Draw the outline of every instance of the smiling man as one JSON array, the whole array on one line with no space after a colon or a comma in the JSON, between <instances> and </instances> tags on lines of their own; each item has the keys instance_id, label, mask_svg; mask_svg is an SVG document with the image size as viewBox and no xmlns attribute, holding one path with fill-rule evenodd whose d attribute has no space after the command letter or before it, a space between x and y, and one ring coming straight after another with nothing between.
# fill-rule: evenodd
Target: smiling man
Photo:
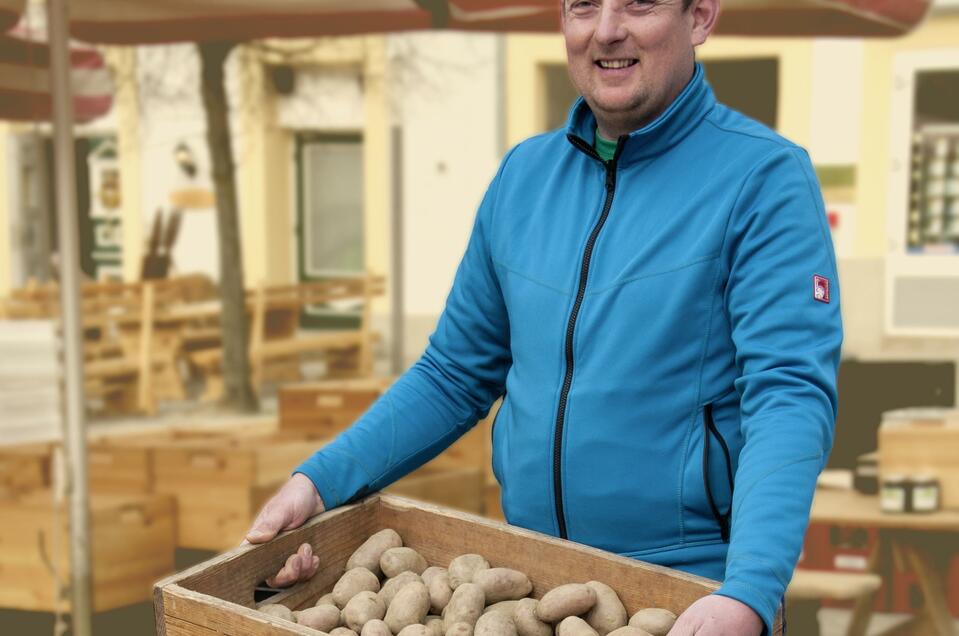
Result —
<instances>
[{"instance_id":1,"label":"smiling man","mask_svg":"<svg viewBox=\"0 0 959 636\"><path fill-rule=\"evenodd\" d=\"M754 636L769 634L800 552L816 481L831 448L837 407L836 378L842 335L835 261L818 184L805 150L716 101L693 52L716 26L720 0L566 0L562 20L571 78L583 97L572 106L566 127L529 139L509 151L480 205L470 241L435 332L422 356L359 421L307 461L263 510L247 539L263 542L323 509L338 506L391 483L435 456L476 423L500 395L504 398L493 431L493 469L502 487L503 510L509 523L722 581L718 591L690 605L669 636ZM313 573L317 562L307 550L292 556L275 581L286 584Z\"/></svg>"}]
</instances>

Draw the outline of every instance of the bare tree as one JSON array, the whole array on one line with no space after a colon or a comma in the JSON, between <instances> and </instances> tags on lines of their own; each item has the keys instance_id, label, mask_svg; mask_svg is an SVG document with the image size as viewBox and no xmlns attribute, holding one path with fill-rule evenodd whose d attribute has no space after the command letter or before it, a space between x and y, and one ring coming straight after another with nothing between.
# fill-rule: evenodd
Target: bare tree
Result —
<instances>
[{"instance_id":1,"label":"bare tree","mask_svg":"<svg viewBox=\"0 0 959 636\"><path fill-rule=\"evenodd\" d=\"M223 347L222 363L224 382L223 406L246 412L257 411L258 403L250 382L251 374L248 347L249 328L247 319L234 160L232 148L229 121L229 110L224 81L226 59L235 43L223 42L207 42L197 44L201 60L201 89L207 125L207 137L211 161L216 203L220 266L221 327Z\"/></svg>"}]
</instances>

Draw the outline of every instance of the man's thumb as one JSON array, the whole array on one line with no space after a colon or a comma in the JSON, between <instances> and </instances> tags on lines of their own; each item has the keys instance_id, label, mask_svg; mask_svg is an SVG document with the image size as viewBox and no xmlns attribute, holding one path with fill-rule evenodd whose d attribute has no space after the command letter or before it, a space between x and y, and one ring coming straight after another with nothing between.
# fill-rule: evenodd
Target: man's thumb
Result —
<instances>
[{"instance_id":1,"label":"man's thumb","mask_svg":"<svg viewBox=\"0 0 959 636\"><path fill-rule=\"evenodd\" d=\"M249 531L246 536L246 540L253 544L262 543L268 541L275 537L283 526L285 522L278 510L265 510L258 517Z\"/></svg>"}]
</instances>

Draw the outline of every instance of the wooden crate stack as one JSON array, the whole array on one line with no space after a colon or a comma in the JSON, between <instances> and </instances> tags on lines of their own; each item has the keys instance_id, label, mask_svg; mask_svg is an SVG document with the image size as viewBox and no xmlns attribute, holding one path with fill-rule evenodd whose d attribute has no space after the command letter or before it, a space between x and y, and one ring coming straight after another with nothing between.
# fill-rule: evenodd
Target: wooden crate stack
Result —
<instances>
[{"instance_id":1,"label":"wooden crate stack","mask_svg":"<svg viewBox=\"0 0 959 636\"><path fill-rule=\"evenodd\" d=\"M93 496L90 505L90 531L92 554L92 590L94 611L103 611L149 599L153 581L174 571L175 508L173 498L161 496ZM48 612L69 610L69 596L63 592L70 577L68 512L63 502L55 503L50 490L40 490L13 498L0 499L0 606L7 608Z\"/></svg>"}]
</instances>

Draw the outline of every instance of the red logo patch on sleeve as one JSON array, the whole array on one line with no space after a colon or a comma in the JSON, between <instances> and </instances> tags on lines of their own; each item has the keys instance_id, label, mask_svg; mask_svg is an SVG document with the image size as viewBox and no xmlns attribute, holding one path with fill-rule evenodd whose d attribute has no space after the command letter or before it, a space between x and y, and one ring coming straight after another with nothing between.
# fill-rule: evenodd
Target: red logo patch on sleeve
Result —
<instances>
[{"instance_id":1,"label":"red logo patch on sleeve","mask_svg":"<svg viewBox=\"0 0 959 636\"><path fill-rule=\"evenodd\" d=\"M829 280L822 276L814 275L814 282L813 295L815 300L828 304L830 300Z\"/></svg>"}]
</instances>

